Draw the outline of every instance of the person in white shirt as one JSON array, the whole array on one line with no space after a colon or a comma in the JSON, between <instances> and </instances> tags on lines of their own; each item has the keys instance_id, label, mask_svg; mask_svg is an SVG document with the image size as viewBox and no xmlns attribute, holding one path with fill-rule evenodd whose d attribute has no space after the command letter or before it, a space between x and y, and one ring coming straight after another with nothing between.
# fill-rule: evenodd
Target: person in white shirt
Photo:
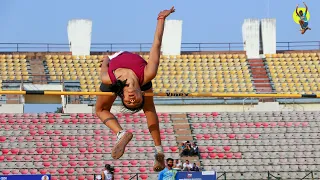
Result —
<instances>
[{"instance_id":1,"label":"person in white shirt","mask_svg":"<svg viewBox=\"0 0 320 180\"><path fill-rule=\"evenodd\" d=\"M114 175L113 177L114 172L114 168L110 166L112 165L107 164L105 165L105 169L101 174L101 179L104 180L114 180Z\"/></svg>"},{"instance_id":2,"label":"person in white shirt","mask_svg":"<svg viewBox=\"0 0 320 180\"><path fill-rule=\"evenodd\" d=\"M176 160L174 164L173 169L177 170L181 170L182 169L182 165L179 160L180 159L176 159Z\"/></svg>"},{"instance_id":3,"label":"person in white shirt","mask_svg":"<svg viewBox=\"0 0 320 180\"><path fill-rule=\"evenodd\" d=\"M186 161L183 165L183 171L191 171L189 170L193 167L192 163L191 165L187 159Z\"/></svg>"}]
</instances>

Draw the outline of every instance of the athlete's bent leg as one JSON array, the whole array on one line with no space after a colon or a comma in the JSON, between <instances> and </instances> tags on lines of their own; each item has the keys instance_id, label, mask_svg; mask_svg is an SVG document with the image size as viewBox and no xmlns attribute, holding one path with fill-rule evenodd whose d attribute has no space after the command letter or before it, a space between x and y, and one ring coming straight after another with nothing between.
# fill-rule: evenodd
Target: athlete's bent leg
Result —
<instances>
[{"instance_id":1,"label":"athlete's bent leg","mask_svg":"<svg viewBox=\"0 0 320 180\"><path fill-rule=\"evenodd\" d=\"M303 20L299 20L299 22L301 29L304 29L304 26L303 28L304 24L304 21Z\"/></svg>"},{"instance_id":2,"label":"athlete's bent leg","mask_svg":"<svg viewBox=\"0 0 320 180\"><path fill-rule=\"evenodd\" d=\"M112 151L112 157L115 159L119 159L124 153L127 144L129 143L133 136L132 133L131 133L124 131L118 122L116 118L110 111L112 104L116 98L116 96L99 96L97 97L96 106L96 113L100 120L115 133L116 133L118 138L117 142L113 148Z\"/></svg>"},{"instance_id":3,"label":"athlete's bent leg","mask_svg":"<svg viewBox=\"0 0 320 180\"><path fill-rule=\"evenodd\" d=\"M164 169L165 167L165 163L163 149L161 143L160 130L159 126L159 122L157 114L155 108L153 100L153 97L145 97L145 104L143 109L145 113L147 120L148 127L154 142L156 151L155 157L154 168L153 166L154 171L158 172Z\"/></svg>"}]
</instances>

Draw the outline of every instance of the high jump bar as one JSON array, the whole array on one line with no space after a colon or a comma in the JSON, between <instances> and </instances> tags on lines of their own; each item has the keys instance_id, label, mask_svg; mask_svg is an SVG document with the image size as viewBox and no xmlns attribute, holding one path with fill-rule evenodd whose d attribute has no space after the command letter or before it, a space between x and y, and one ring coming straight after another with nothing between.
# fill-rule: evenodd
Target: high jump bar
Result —
<instances>
[{"instance_id":1,"label":"high jump bar","mask_svg":"<svg viewBox=\"0 0 320 180\"><path fill-rule=\"evenodd\" d=\"M227 93L176 93L169 92L165 93L144 93L144 96L152 96L173 97L238 97L257 98L320 98L320 94L247 94L241 93L243 94ZM89 95L108 96L112 96L116 94L112 92L82 92L60 91L50 91L32 90L28 90L26 91L0 91L0 95L12 94L17 95Z\"/></svg>"}]
</instances>

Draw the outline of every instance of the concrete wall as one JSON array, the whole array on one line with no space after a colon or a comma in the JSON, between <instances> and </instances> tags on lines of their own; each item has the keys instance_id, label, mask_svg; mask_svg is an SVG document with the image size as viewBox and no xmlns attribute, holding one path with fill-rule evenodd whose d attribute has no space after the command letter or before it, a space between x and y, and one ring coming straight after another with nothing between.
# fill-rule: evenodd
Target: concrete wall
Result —
<instances>
[{"instance_id":1,"label":"concrete wall","mask_svg":"<svg viewBox=\"0 0 320 180\"><path fill-rule=\"evenodd\" d=\"M161 50L163 55L180 55L181 50L182 34L182 21L180 20L166 20L165 23L164 36L163 34L162 46Z\"/></svg>"},{"instance_id":2,"label":"concrete wall","mask_svg":"<svg viewBox=\"0 0 320 180\"><path fill-rule=\"evenodd\" d=\"M266 54L276 54L276 19L261 19L261 28L263 47L263 53Z\"/></svg>"},{"instance_id":3,"label":"concrete wall","mask_svg":"<svg viewBox=\"0 0 320 180\"><path fill-rule=\"evenodd\" d=\"M92 26L92 22L91 20L83 19L74 19L69 21L67 29L70 48L70 50L72 53L72 55L90 55L91 41Z\"/></svg>"},{"instance_id":4,"label":"concrete wall","mask_svg":"<svg viewBox=\"0 0 320 180\"><path fill-rule=\"evenodd\" d=\"M244 45L244 49L246 52L248 58L251 59L258 58L260 57L259 53L260 45L260 23L259 19L245 19L242 28L242 32Z\"/></svg>"},{"instance_id":5,"label":"concrete wall","mask_svg":"<svg viewBox=\"0 0 320 180\"><path fill-rule=\"evenodd\" d=\"M0 113L23 113L24 111L24 105L22 104L0 104Z\"/></svg>"}]
</instances>

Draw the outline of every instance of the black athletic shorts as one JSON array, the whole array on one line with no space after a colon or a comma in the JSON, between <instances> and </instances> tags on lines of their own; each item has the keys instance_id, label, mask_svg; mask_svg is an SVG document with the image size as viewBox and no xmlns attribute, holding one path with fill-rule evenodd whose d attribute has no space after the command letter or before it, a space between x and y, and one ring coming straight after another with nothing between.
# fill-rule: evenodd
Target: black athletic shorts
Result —
<instances>
[{"instance_id":1,"label":"black athletic shorts","mask_svg":"<svg viewBox=\"0 0 320 180\"><path fill-rule=\"evenodd\" d=\"M101 82L100 89L102 92L112 92L110 88L110 85L106 85L102 83ZM143 91L146 91L152 88L152 83L151 81L147 83L141 87L142 92Z\"/></svg>"}]
</instances>

